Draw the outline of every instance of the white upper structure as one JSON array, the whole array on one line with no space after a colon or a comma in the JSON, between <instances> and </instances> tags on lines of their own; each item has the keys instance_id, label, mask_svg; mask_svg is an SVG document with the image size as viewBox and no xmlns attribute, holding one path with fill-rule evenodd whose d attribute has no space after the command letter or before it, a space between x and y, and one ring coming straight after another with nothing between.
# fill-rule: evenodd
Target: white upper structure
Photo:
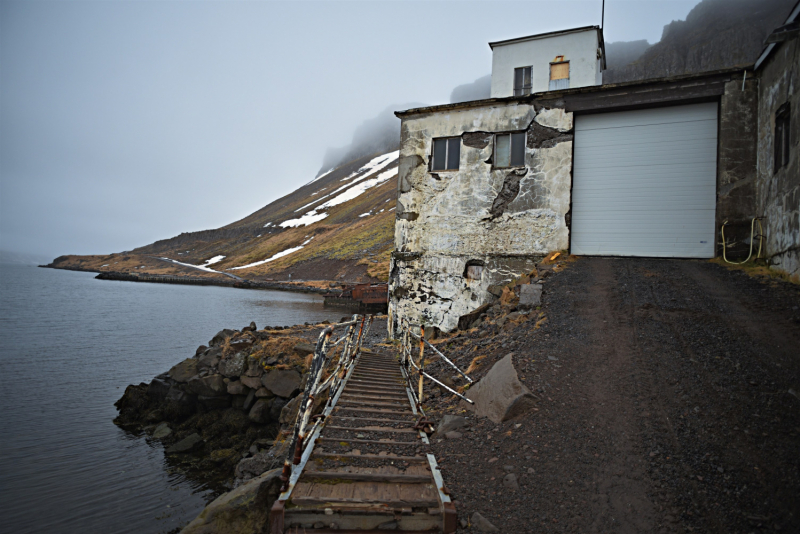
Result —
<instances>
[{"instance_id":1,"label":"white upper structure","mask_svg":"<svg viewBox=\"0 0 800 534\"><path fill-rule=\"evenodd\" d=\"M597 25L578 28L489 43L493 51L491 85L491 98L519 96L551 90L598 85L602 85L602 72L605 67L605 55L602 31Z\"/></svg>"}]
</instances>

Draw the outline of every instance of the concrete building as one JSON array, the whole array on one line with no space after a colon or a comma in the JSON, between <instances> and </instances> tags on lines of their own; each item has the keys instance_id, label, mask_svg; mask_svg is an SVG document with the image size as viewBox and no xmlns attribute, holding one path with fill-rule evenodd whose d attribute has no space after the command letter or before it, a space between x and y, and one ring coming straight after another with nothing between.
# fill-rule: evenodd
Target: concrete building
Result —
<instances>
[{"instance_id":1,"label":"concrete building","mask_svg":"<svg viewBox=\"0 0 800 534\"><path fill-rule=\"evenodd\" d=\"M492 54L491 98L499 98L513 96L522 96L550 90L581 87L602 84L602 71L605 67L605 51L602 31L597 25L541 34L490 43Z\"/></svg>"},{"instance_id":2,"label":"concrete building","mask_svg":"<svg viewBox=\"0 0 800 534\"><path fill-rule=\"evenodd\" d=\"M720 227L726 222L726 236L749 242L752 217L767 216L766 227L775 233L770 250L787 249L779 265L796 269L798 238L796 123L780 114L796 102L797 71L797 41L778 46L760 70L776 80L768 105L752 69L738 68L708 73L602 86L591 84L516 96L507 94L510 62L500 69L496 58L492 70L506 81L496 83L502 97L396 112L402 123L395 242L389 281L391 330L404 318L448 332L456 328L461 317L498 298L504 284L528 272L549 252L566 251L581 255L708 258L721 254ZM770 134L775 118L765 119L765 112L783 120L789 152L780 171L761 163L774 152L772 144L758 139ZM582 37L592 32L568 34Z\"/></svg>"},{"instance_id":3,"label":"concrete building","mask_svg":"<svg viewBox=\"0 0 800 534\"><path fill-rule=\"evenodd\" d=\"M755 69L759 79L758 96L758 169L754 190L758 214L764 217L765 255L771 259L773 266L789 274L800 275L800 162L798 158L798 145L800 141L800 43L797 36L800 31L800 3L799 1L783 25L775 30L767 40L769 44L756 62Z\"/></svg>"}]
</instances>

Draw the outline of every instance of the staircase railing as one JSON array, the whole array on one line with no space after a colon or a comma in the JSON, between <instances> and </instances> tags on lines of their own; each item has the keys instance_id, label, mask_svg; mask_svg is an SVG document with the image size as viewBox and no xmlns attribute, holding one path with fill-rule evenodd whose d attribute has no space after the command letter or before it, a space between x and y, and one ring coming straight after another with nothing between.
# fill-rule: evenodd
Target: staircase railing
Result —
<instances>
[{"instance_id":1,"label":"staircase railing","mask_svg":"<svg viewBox=\"0 0 800 534\"><path fill-rule=\"evenodd\" d=\"M425 350L426 346L437 356L444 361L470 384L474 381L451 360L425 338L425 325L410 323L405 317L401 322L401 365L409 385L409 390L413 396L418 411L424 416L424 412L421 405L424 397L423 382L426 378L452 394L473 405L474 402L433 376L425 370ZM419 379L416 388L412 381L412 375L418 375ZM415 347L418 347L418 360L414 360ZM419 333L415 332L416 328Z\"/></svg>"},{"instance_id":2,"label":"staircase railing","mask_svg":"<svg viewBox=\"0 0 800 534\"><path fill-rule=\"evenodd\" d=\"M306 384L295 422L293 434L280 478L282 482L281 492L286 492L289 488L292 480L296 480L302 470L302 460L308 446L312 443L306 441L306 436L312 436L322 423L350 371L355 366L364 338L367 334L373 321L373 315L353 315L351 321L330 325L319 335ZM328 399L321 415L313 416L314 400L327 388L329 388ZM335 341L331 339L336 329L346 329Z\"/></svg>"}]
</instances>

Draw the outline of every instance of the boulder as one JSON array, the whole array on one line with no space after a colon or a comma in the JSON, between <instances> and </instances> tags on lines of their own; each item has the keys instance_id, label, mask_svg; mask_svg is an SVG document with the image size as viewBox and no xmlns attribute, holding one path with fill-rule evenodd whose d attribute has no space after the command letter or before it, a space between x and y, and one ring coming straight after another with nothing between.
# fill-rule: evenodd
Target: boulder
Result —
<instances>
[{"instance_id":1,"label":"boulder","mask_svg":"<svg viewBox=\"0 0 800 534\"><path fill-rule=\"evenodd\" d=\"M186 453L190 452L202 446L203 440L199 434L194 433L177 442L166 450L166 454Z\"/></svg>"},{"instance_id":2,"label":"boulder","mask_svg":"<svg viewBox=\"0 0 800 534\"><path fill-rule=\"evenodd\" d=\"M473 410L477 415L485 417L498 424L502 422L527 413L535 407L537 399L519 380L513 365L513 354L509 354L494 365L482 379L468 390L466 397L474 401L474 405L463 403L467 408Z\"/></svg>"},{"instance_id":3,"label":"boulder","mask_svg":"<svg viewBox=\"0 0 800 534\"><path fill-rule=\"evenodd\" d=\"M282 483L280 479L281 469L279 468L267 472L222 495L213 501L191 522L181 530L181 534L207 534L240 533L247 532L252 533L268 531L269 515L271 509L280 492L280 488Z\"/></svg>"},{"instance_id":4,"label":"boulder","mask_svg":"<svg viewBox=\"0 0 800 534\"><path fill-rule=\"evenodd\" d=\"M469 329L474 322L479 319L481 314L482 314L488 310L491 305L487 303L482 305L476 309L469 313L464 315L460 316L458 323L458 330L464 330Z\"/></svg>"},{"instance_id":5,"label":"boulder","mask_svg":"<svg viewBox=\"0 0 800 534\"><path fill-rule=\"evenodd\" d=\"M255 358L248 357L246 361L247 365L247 370L245 374L250 377L254 377L259 378L263 375L264 371L261 361Z\"/></svg>"},{"instance_id":6,"label":"boulder","mask_svg":"<svg viewBox=\"0 0 800 534\"><path fill-rule=\"evenodd\" d=\"M229 395L219 396L208 396L198 395L198 402L204 407L208 410L220 410L228 408L231 404L231 398Z\"/></svg>"},{"instance_id":7,"label":"boulder","mask_svg":"<svg viewBox=\"0 0 800 534\"><path fill-rule=\"evenodd\" d=\"M270 418L270 410L273 400L258 399L249 411L248 416L251 421L262 424L267 422Z\"/></svg>"},{"instance_id":8,"label":"boulder","mask_svg":"<svg viewBox=\"0 0 800 534\"><path fill-rule=\"evenodd\" d=\"M255 394L257 398L272 398L276 396L271 392L271 391L264 387L260 387L262 388L257 389Z\"/></svg>"},{"instance_id":9,"label":"boulder","mask_svg":"<svg viewBox=\"0 0 800 534\"><path fill-rule=\"evenodd\" d=\"M282 412L282 408L288 403L288 399L286 399L279 397L275 397L277 398L272 399L269 413L269 418L274 421L278 421Z\"/></svg>"},{"instance_id":10,"label":"boulder","mask_svg":"<svg viewBox=\"0 0 800 534\"><path fill-rule=\"evenodd\" d=\"M294 350L298 353L302 355L306 354L313 354L316 349L316 345L309 343L299 343L295 345Z\"/></svg>"},{"instance_id":11,"label":"boulder","mask_svg":"<svg viewBox=\"0 0 800 534\"><path fill-rule=\"evenodd\" d=\"M246 395L250 392L250 388L246 386L240 381L236 380L237 381L230 381L227 385L227 393L230 395Z\"/></svg>"},{"instance_id":12,"label":"boulder","mask_svg":"<svg viewBox=\"0 0 800 534\"><path fill-rule=\"evenodd\" d=\"M208 397L227 395L227 387L221 375L216 374L208 376L193 378L187 385L188 390L193 393Z\"/></svg>"},{"instance_id":13,"label":"boulder","mask_svg":"<svg viewBox=\"0 0 800 534\"><path fill-rule=\"evenodd\" d=\"M174 402L180 404L193 405L196 399L195 396L185 391L178 386L174 384L170 389L166 397L166 401Z\"/></svg>"},{"instance_id":14,"label":"boulder","mask_svg":"<svg viewBox=\"0 0 800 534\"><path fill-rule=\"evenodd\" d=\"M524 284L520 286L519 308L533 308L541 305L542 285L538 284Z\"/></svg>"},{"instance_id":15,"label":"boulder","mask_svg":"<svg viewBox=\"0 0 800 534\"><path fill-rule=\"evenodd\" d=\"M256 389L251 389L244 401L242 407L244 411L249 411L253 405L256 400L255 393Z\"/></svg>"},{"instance_id":16,"label":"boulder","mask_svg":"<svg viewBox=\"0 0 800 534\"><path fill-rule=\"evenodd\" d=\"M242 384L252 389L256 390L262 387L261 378L259 377L254 377L244 375L239 377Z\"/></svg>"},{"instance_id":17,"label":"boulder","mask_svg":"<svg viewBox=\"0 0 800 534\"><path fill-rule=\"evenodd\" d=\"M286 425L295 421L300 405L302 401L303 395L298 395L283 406L279 418L280 425Z\"/></svg>"},{"instance_id":18,"label":"boulder","mask_svg":"<svg viewBox=\"0 0 800 534\"><path fill-rule=\"evenodd\" d=\"M286 370L276 369L267 373L260 378L263 385L277 396L287 398L291 397L299 387L301 382L301 375L296 371L292 369Z\"/></svg>"},{"instance_id":19,"label":"boulder","mask_svg":"<svg viewBox=\"0 0 800 534\"><path fill-rule=\"evenodd\" d=\"M209 343L210 346L213 347L221 344L227 339L233 336L236 332L235 330L227 329L223 329L215 335Z\"/></svg>"},{"instance_id":20,"label":"boulder","mask_svg":"<svg viewBox=\"0 0 800 534\"><path fill-rule=\"evenodd\" d=\"M198 361L194 359L190 358L177 364L170 369L168 373L171 379L181 383L188 383L190 379L198 374Z\"/></svg>"},{"instance_id":21,"label":"boulder","mask_svg":"<svg viewBox=\"0 0 800 534\"><path fill-rule=\"evenodd\" d=\"M152 436L156 439L162 439L167 437L171 435L172 431L166 422L162 422L162 423L158 425L155 429Z\"/></svg>"},{"instance_id":22,"label":"boulder","mask_svg":"<svg viewBox=\"0 0 800 534\"><path fill-rule=\"evenodd\" d=\"M195 357L199 357L201 355L207 350L208 350L208 347L204 345L202 345L198 347L196 351Z\"/></svg>"},{"instance_id":23,"label":"boulder","mask_svg":"<svg viewBox=\"0 0 800 534\"><path fill-rule=\"evenodd\" d=\"M444 415L436 429L432 437L439 437L446 434L448 432L455 431L468 425L468 419L462 416L450 415Z\"/></svg>"},{"instance_id":24,"label":"boulder","mask_svg":"<svg viewBox=\"0 0 800 534\"><path fill-rule=\"evenodd\" d=\"M246 361L247 355L243 352L237 352L231 356L223 359L219 362L218 369L220 374L226 377L237 377L244 374L246 369Z\"/></svg>"},{"instance_id":25,"label":"boulder","mask_svg":"<svg viewBox=\"0 0 800 534\"><path fill-rule=\"evenodd\" d=\"M156 378L154 378L150 383L147 390L147 395L152 399L161 402L165 399L170 389L171 385L167 380Z\"/></svg>"},{"instance_id":26,"label":"boulder","mask_svg":"<svg viewBox=\"0 0 800 534\"><path fill-rule=\"evenodd\" d=\"M248 335L249 336L237 338L231 341L229 346L233 352L241 352L248 351L254 342L254 338Z\"/></svg>"},{"instance_id":27,"label":"boulder","mask_svg":"<svg viewBox=\"0 0 800 534\"><path fill-rule=\"evenodd\" d=\"M199 357L198 362L198 370L216 368L219 363L220 359L222 355L222 349L219 347L214 347L207 350Z\"/></svg>"},{"instance_id":28,"label":"boulder","mask_svg":"<svg viewBox=\"0 0 800 534\"><path fill-rule=\"evenodd\" d=\"M500 530L485 518L478 512L474 512L472 516L470 522L472 527L479 532L500 532Z\"/></svg>"},{"instance_id":29,"label":"boulder","mask_svg":"<svg viewBox=\"0 0 800 534\"><path fill-rule=\"evenodd\" d=\"M257 452L251 457L240 460L235 469L235 474L236 478L247 480L256 476L260 475L276 465L282 464L282 458L277 457L266 450Z\"/></svg>"}]
</instances>

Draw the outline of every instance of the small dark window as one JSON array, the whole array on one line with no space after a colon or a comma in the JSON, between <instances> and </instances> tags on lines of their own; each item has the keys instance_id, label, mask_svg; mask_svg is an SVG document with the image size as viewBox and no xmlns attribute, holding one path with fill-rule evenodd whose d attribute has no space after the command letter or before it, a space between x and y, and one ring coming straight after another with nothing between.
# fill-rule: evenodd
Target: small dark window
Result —
<instances>
[{"instance_id":1,"label":"small dark window","mask_svg":"<svg viewBox=\"0 0 800 534\"><path fill-rule=\"evenodd\" d=\"M788 165L790 153L790 108L788 102L780 107L776 113L775 120L774 153L774 172L778 172L782 167Z\"/></svg>"},{"instance_id":2,"label":"small dark window","mask_svg":"<svg viewBox=\"0 0 800 534\"><path fill-rule=\"evenodd\" d=\"M481 280L482 272L484 268L484 263L480 260L469 260L466 264L463 276L467 279L474 280Z\"/></svg>"},{"instance_id":3,"label":"small dark window","mask_svg":"<svg viewBox=\"0 0 800 534\"><path fill-rule=\"evenodd\" d=\"M523 166L524 164L526 136L525 132L519 133L501 134L495 135L494 167L501 168Z\"/></svg>"},{"instance_id":4,"label":"small dark window","mask_svg":"<svg viewBox=\"0 0 800 534\"><path fill-rule=\"evenodd\" d=\"M455 137L451 138L441 138L433 140L433 161L431 170L435 171L448 170L458 170L460 157L460 147L461 141L460 137Z\"/></svg>"},{"instance_id":5,"label":"small dark window","mask_svg":"<svg viewBox=\"0 0 800 534\"><path fill-rule=\"evenodd\" d=\"M531 94L531 77L532 67L527 67L515 68L514 73L514 96L523 96Z\"/></svg>"}]
</instances>

